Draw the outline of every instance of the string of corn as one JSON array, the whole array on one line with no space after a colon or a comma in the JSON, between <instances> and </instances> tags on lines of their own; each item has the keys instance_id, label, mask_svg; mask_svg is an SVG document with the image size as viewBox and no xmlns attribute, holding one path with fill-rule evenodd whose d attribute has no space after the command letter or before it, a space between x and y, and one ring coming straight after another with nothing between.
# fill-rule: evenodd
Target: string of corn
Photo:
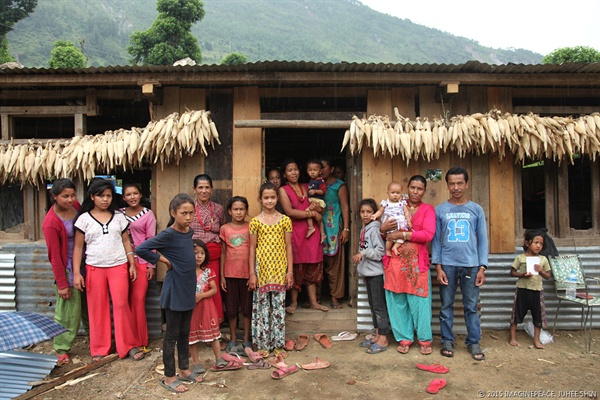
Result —
<instances>
[{"instance_id":1,"label":"string of corn","mask_svg":"<svg viewBox=\"0 0 600 400\"><path fill-rule=\"evenodd\" d=\"M0 144L0 183L13 182L21 182L22 186L26 184L37 185L48 179L57 178L78 178L89 181L98 173L109 173L118 169L125 170L139 168L144 161L156 164L159 161L162 169L165 164L178 164L182 156L191 156L200 150L206 157L208 145L214 149L214 141L220 144L219 135L209 111L187 111L181 115L174 113L161 120L151 122L144 128L119 129L101 134L80 136L69 139L52 140L43 145L30 140L28 144L17 145L11 144Z\"/></svg>"}]
</instances>

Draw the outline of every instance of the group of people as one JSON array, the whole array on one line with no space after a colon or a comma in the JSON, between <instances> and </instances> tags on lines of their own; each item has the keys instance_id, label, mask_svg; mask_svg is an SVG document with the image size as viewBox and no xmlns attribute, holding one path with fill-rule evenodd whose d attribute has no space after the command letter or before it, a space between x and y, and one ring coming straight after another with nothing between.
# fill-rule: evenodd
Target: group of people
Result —
<instances>
[{"instance_id":1,"label":"group of people","mask_svg":"<svg viewBox=\"0 0 600 400\"><path fill-rule=\"evenodd\" d=\"M435 267L441 303L439 318L441 330L441 356L454 357L455 335L453 331L454 303L457 290L460 286L467 333L465 343L472 358L478 361L485 360L485 355L480 345L481 331L478 309L479 289L485 282L485 273L488 263L488 241L485 217L482 207L468 199L466 192L469 187L467 171L461 167L453 167L447 171L445 178L450 195L449 199L435 208L423 202L427 186L426 178L418 174L408 179L408 194L403 198L401 182L391 182L388 186L388 197L378 206L374 199L363 199L359 204L358 212L363 225L359 237L359 250L352 258L365 282L375 330L374 334L367 336L360 344L371 355L388 349L388 335L391 331L398 343L397 351L405 355L416 338L422 355L432 354L432 323L430 260L427 244L431 242L431 262ZM518 256L512 264L510 275L518 278L510 328L510 344L517 347L516 329L530 310L534 326L534 344L536 348L543 348L540 338L541 327L546 325L544 309L542 279L551 277L548 260L539 254L545 246L543 234L537 230L526 230L524 237L524 254ZM527 269L528 260L532 266Z\"/></svg>"},{"instance_id":2,"label":"group of people","mask_svg":"<svg viewBox=\"0 0 600 400\"><path fill-rule=\"evenodd\" d=\"M124 207L116 209L114 183L101 179L93 181L81 206L76 200L74 183L65 179L55 181L50 192L54 201L43 226L57 289L56 321L71 331L56 337L53 343L61 364L70 362L68 354L81 321L83 298L88 297L90 352L95 362L111 353L110 297L112 303L116 350L120 358L143 359L148 340L145 306L146 289L159 261L167 267L159 302L165 313L166 327L163 344L164 387L176 393L189 389L181 381L200 382L204 369L198 357L198 343L210 343L215 355L215 368L227 368L232 362L221 356L220 325L226 317L232 335L225 352L244 352L255 345L261 355L282 351L285 344L285 314L297 311L299 292L306 287L309 308L322 311L330 310L319 300L323 275L328 277L332 308L342 308L345 270L344 247L349 238L350 218L348 190L329 159L309 161L307 168L312 184L299 183L300 167L294 160L286 160L280 170L271 169L257 194L262 211L247 223L248 199L234 195L226 207L232 222L226 223L224 207L211 200L213 182L207 174L196 175L193 184L195 199L185 194L176 195L169 204L169 226L156 236L156 222L152 211L143 206L140 186L124 185L123 192ZM440 286L442 343L441 354L450 357L454 354L453 314L455 291L460 284L468 332L465 344L475 360L485 359L479 343L481 335L477 306L480 286L485 282L488 248L487 231L482 207L467 199L468 173L457 166L445 174L451 198L436 208L422 202L428 181L419 174L408 179L408 197L399 196L401 184L394 182L388 186L389 198L378 206L372 198L360 201L358 212L363 225L359 240L359 250L352 258L366 284L376 332L359 344L372 354L387 350L389 332L399 341L398 352L407 353L416 336L422 354L431 354L431 282L428 243L432 241L432 259ZM518 324L531 307L521 293L511 322ZM533 281L516 260L513 275L527 283ZM236 333L239 310L242 314L244 336L240 345ZM538 236L526 241L528 252L538 251ZM545 264L535 267L541 276L547 276ZM175 347L178 351L178 375L175 363ZM526 284L528 290L538 286ZM512 336L511 344L518 345Z\"/></svg>"}]
</instances>

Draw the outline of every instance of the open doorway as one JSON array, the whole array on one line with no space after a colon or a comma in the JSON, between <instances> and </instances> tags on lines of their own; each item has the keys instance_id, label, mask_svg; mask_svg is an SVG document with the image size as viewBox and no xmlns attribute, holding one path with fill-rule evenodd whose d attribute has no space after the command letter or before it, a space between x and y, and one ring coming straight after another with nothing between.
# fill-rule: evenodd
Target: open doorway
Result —
<instances>
[{"instance_id":1,"label":"open doorway","mask_svg":"<svg viewBox=\"0 0 600 400\"><path fill-rule=\"evenodd\" d=\"M265 129L265 146L264 150L265 160L265 171L272 167L280 168L284 160L291 158L297 162L301 172L300 182L305 183L310 180L306 171L306 162L311 159L319 159L324 156L331 159L337 170L346 171L346 162L345 153L340 153L341 146L345 130L341 129ZM330 304L329 285L326 275L324 275L320 299L322 304ZM345 288L344 299L349 299L349 270L348 265L350 246L345 245L346 258ZM305 291L301 291L299 298L300 305L305 301ZM347 183L349 190L351 190L351 183L343 177L341 179Z\"/></svg>"}]
</instances>

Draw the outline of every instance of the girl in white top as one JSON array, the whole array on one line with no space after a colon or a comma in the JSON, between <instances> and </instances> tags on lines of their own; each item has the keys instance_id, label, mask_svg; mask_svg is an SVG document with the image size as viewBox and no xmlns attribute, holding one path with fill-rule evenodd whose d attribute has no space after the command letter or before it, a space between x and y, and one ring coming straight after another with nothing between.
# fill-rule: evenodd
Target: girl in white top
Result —
<instances>
[{"instance_id":1,"label":"girl in white top","mask_svg":"<svg viewBox=\"0 0 600 400\"><path fill-rule=\"evenodd\" d=\"M85 286L88 302L90 341L90 350L93 361L98 361L109 354L112 334L111 329L109 293L112 301L116 349L120 358L124 358L128 355L135 360L141 360L145 354L138 349L141 343L133 326L132 316L128 302L129 280L134 281L137 275L133 252L127 230L128 224L123 213L113 211L114 187L112 182L103 179L93 180L88 190L88 196L83 202L80 213L75 222L76 233L73 253L74 287L82 291ZM81 275L80 267L85 243L86 279Z\"/></svg>"}]
</instances>

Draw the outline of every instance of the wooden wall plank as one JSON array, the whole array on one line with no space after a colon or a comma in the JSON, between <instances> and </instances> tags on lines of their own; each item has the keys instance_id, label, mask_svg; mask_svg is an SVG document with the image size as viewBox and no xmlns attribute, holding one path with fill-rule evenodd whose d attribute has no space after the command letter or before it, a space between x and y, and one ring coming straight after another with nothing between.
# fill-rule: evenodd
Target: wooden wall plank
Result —
<instances>
[{"instance_id":1,"label":"wooden wall plank","mask_svg":"<svg viewBox=\"0 0 600 400\"><path fill-rule=\"evenodd\" d=\"M180 160L179 167L179 191L192 195L193 181L195 176L204 172L204 164L205 156L199 151L191 157L184 157ZM179 95L179 111L180 115L186 111L186 107L190 110L206 110L206 90L198 88L181 88Z\"/></svg>"},{"instance_id":2,"label":"wooden wall plank","mask_svg":"<svg viewBox=\"0 0 600 400\"><path fill-rule=\"evenodd\" d=\"M0 135L0 139L4 140L8 140L11 138L12 134L12 118L7 114L0 114L0 127L1 131Z\"/></svg>"},{"instance_id":3,"label":"wooden wall plank","mask_svg":"<svg viewBox=\"0 0 600 400\"><path fill-rule=\"evenodd\" d=\"M423 117L427 117L432 121L434 116L439 116L443 115L442 104L437 102L435 98L436 92L437 87L432 85L430 86L421 86L418 88L419 98L419 115L423 120Z\"/></svg>"},{"instance_id":4,"label":"wooden wall plank","mask_svg":"<svg viewBox=\"0 0 600 400\"><path fill-rule=\"evenodd\" d=\"M417 91L415 87L398 87L392 89L392 107L397 107L400 114L404 117L412 119L416 118L416 111L415 104Z\"/></svg>"},{"instance_id":5,"label":"wooden wall plank","mask_svg":"<svg viewBox=\"0 0 600 400\"><path fill-rule=\"evenodd\" d=\"M515 198L514 190L512 157L506 158L500 161L497 154L490 158L489 167L489 188L490 210L490 218L488 224L490 233L489 237L490 249L490 253L514 253L515 245L515 232L514 228L515 224L514 208Z\"/></svg>"},{"instance_id":6,"label":"wooden wall plank","mask_svg":"<svg viewBox=\"0 0 600 400\"><path fill-rule=\"evenodd\" d=\"M544 160L544 175L545 183L544 181L545 195L545 209L546 227L550 235L557 238L559 237L559 231L556 221L556 209L555 205L557 202L558 197L557 178L557 162L550 160Z\"/></svg>"},{"instance_id":7,"label":"wooden wall plank","mask_svg":"<svg viewBox=\"0 0 600 400\"><path fill-rule=\"evenodd\" d=\"M556 205L555 215L556 215L557 230L558 237L563 238L567 236L570 231L570 213L568 212L569 208L569 195L561 193L561 191L568 191L568 164L564 162L558 166L557 176L557 180Z\"/></svg>"},{"instance_id":8,"label":"wooden wall plank","mask_svg":"<svg viewBox=\"0 0 600 400\"><path fill-rule=\"evenodd\" d=\"M486 88L482 86L470 86L467 88L469 99L469 114L478 113L484 113L488 111L487 92Z\"/></svg>"},{"instance_id":9,"label":"wooden wall plank","mask_svg":"<svg viewBox=\"0 0 600 400\"><path fill-rule=\"evenodd\" d=\"M592 201L592 220L593 232L596 234L600 233L600 160L597 159L591 163L591 175Z\"/></svg>"},{"instance_id":10,"label":"wooden wall plank","mask_svg":"<svg viewBox=\"0 0 600 400\"><path fill-rule=\"evenodd\" d=\"M259 128L237 128L233 127L232 182L233 186L232 194L247 197L250 206L248 212L249 217L258 215L260 211L260 204L255 200L258 196L258 190L263 180L263 130ZM233 90L233 119L260 119L260 92L258 87L240 87Z\"/></svg>"},{"instance_id":11,"label":"wooden wall plank","mask_svg":"<svg viewBox=\"0 0 600 400\"><path fill-rule=\"evenodd\" d=\"M484 155L480 156L472 155L470 162L471 166L469 174L470 174L469 185L469 198L473 201L477 203L483 208L488 228L488 235L490 235L490 195L490 163L489 159Z\"/></svg>"},{"instance_id":12,"label":"wooden wall plank","mask_svg":"<svg viewBox=\"0 0 600 400\"><path fill-rule=\"evenodd\" d=\"M361 153L362 161L362 198L374 198L378 204L382 199L386 198L386 189L388 184L392 179L392 160L390 155L374 157L373 152L367 149ZM367 108L367 115L375 114L382 115L393 115L392 99L390 90L370 90L368 93Z\"/></svg>"}]
</instances>

